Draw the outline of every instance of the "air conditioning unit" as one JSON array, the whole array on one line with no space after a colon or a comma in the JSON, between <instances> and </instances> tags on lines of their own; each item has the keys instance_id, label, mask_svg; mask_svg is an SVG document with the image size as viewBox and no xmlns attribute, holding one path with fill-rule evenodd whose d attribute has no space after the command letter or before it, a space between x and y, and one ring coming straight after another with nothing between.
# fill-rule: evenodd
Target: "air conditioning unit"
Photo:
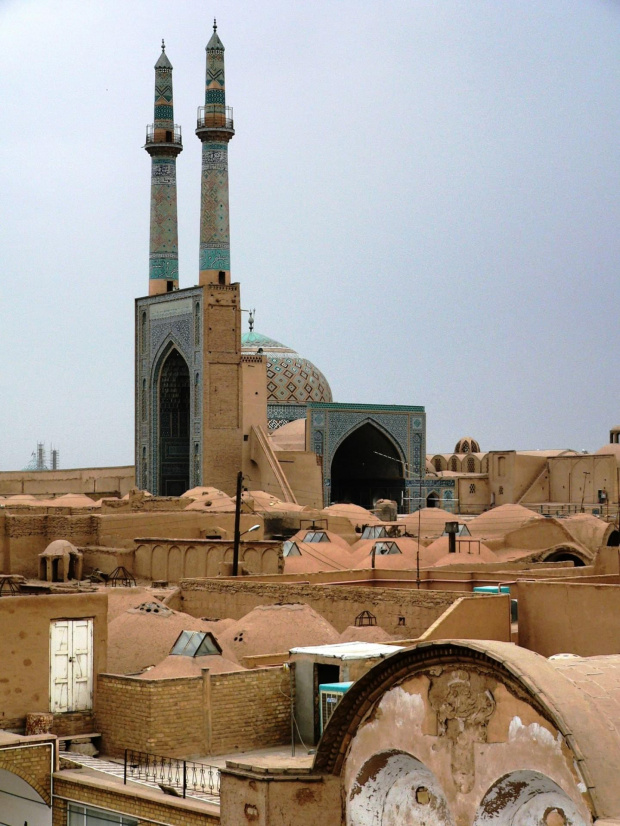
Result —
<instances>
[{"instance_id":1,"label":"air conditioning unit","mask_svg":"<svg viewBox=\"0 0 620 826\"><path fill-rule=\"evenodd\" d=\"M319 685L320 724L320 731L322 736L323 731L334 711L344 695L354 682L339 682Z\"/></svg>"}]
</instances>

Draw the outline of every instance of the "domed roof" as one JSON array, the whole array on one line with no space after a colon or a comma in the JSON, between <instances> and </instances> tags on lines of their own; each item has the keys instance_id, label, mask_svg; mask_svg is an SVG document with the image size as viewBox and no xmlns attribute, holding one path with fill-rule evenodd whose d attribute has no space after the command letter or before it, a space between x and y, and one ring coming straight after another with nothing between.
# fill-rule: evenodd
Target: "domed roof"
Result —
<instances>
[{"instance_id":1,"label":"domed roof","mask_svg":"<svg viewBox=\"0 0 620 826\"><path fill-rule=\"evenodd\" d=\"M254 331L242 334L242 353L255 354L261 349L267 360L267 399L269 403L285 404L290 403L297 404L311 402L332 402L332 395L330 386L322 372L311 362L284 344Z\"/></svg>"},{"instance_id":2,"label":"domed roof","mask_svg":"<svg viewBox=\"0 0 620 826\"><path fill-rule=\"evenodd\" d=\"M462 437L457 443L453 452L457 454L476 453L480 453L480 447L478 442L471 437Z\"/></svg>"}]
</instances>

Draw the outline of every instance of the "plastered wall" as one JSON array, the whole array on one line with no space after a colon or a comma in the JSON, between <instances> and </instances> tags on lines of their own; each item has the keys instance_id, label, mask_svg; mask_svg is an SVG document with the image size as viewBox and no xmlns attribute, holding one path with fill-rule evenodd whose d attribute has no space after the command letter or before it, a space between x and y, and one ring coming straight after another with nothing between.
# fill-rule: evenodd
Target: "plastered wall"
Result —
<instances>
[{"instance_id":1,"label":"plastered wall","mask_svg":"<svg viewBox=\"0 0 620 826\"><path fill-rule=\"evenodd\" d=\"M26 713L50 710L50 625L53 620L66 619L93 618L94 674L105 670L107 657L107 595L102 593L89 594L24 596L0 599L0 694L0 728L22 726ZM86 730L79 725L84 715L56 715L55 732L66 733L65 717L69 726L78 726L78 730ZM95 687L94 704L98 700Z\"/></svg>"},{"instance_id":2,"label":"plastered wall","mask_svg":"<svg viewBox=\"0 0 620 826\"><path fill-rule=\"evenodd\" d=\"M387 631L403 638L417 638L458 598L459 594L442 591L426 591L348 586L344 588L304 584L278 584L223 580L184 580L180 583L181 593L178 608L195 616L225 617L240 618L258 605L284 603L306 603L330 622L340 632L354 623L356 615L368 609L377 617L377 623Z\"/></svg>"},{"instance_id":3,"label":"plastered wall","mask_svg":"<svg viewBox=\"0 0 620 826\"><path fill-rule=\"evenodd\" d=\"M620 649L620 625L618 621L620 610L620 586L616 585L557 583L553 582L524 582L518 582L517 591L519 610L519 640L521 645L545 656L561 653L570 653L586 656L601 654L617 654Z\"/></svg>"}]
</instances>

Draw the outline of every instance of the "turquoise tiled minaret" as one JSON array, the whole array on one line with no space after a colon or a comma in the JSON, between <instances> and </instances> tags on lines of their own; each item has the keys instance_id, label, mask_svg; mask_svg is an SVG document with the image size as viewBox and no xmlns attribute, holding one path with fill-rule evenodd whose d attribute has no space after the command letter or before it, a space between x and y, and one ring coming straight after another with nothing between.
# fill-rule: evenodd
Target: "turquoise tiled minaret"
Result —
<instances>
[{"instance_id":1,"label":"turquoise tiled minaret","mask_svg":"<svg viewBox=\"0 0 620 826\"><path fill-rule=\"evenodd\" d=\"M154 295L178 289L178 243L176 175L176 158L182 150L181 128L174 124L173 103L172 66L165 52L165 45L162 39L162 52L155 65L154 123L148 126L145 148L152 160L150 231L149 266L149 295Z\"/></svg>"},{"instance_id":2,"label":"turquoise tiled minaret","mask_svg":"<svg viewBox=\"0 0 620 826\"><path fill-rule=\"evenodd\" d=\"M228 179L228 143L234 135L232 109L226 106L225 93L224 47L217 33L217 25L214 20L213 34L206 48L206 73L205 106L199 106L196 133L202 142L202 165L199 276L199 284L230 284L230 247Z\"/></svg>"}]
</instances>

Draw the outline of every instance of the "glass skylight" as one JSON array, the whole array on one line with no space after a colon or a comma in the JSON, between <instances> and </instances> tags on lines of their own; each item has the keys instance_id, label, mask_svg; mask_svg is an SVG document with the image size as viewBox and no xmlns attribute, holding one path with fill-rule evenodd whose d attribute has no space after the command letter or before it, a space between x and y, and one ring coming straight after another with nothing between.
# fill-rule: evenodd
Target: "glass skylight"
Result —
<instances>
[{"instance_id":1,"label":"glass skylight","mask_svg":"<svg viewBox=\"0 0 620 826\"><path fill-rule=\"evenodd\" d=\"M308 543L329 542L329 539L327 535L324 531L308 531L305 536L303 541Z\"/></svg>"},{"instance_id":2,"label":"glass skylight","mask_svg":"<svg viewBox=\"0 0 620 826\"><path fill-rule=\"evenodd\" d=\"M288 540L283 543L283 555L285 558L291 556L301 556L301 552L295 542L291 540Z\"/></svg>"},{"instance_id":3,"label":"glass skylight","mask_svg":"<svg viewBox=\"0 0 620 826\"><path fill-rule=\"evenodd\" d=\"M375 555L394 555L402 553L398 546L395 542L376 542L371 550L371 555L374 548Z\"/></svg>"},{"instance_id":4,"label":"glass skylight","mask_svg":"<svg viewBox=\"0 0 620 826\"><path fill-rule=\"evenodd\" d=\"M388 536L387 535L387 531L385 526L381 525L376 525L372 526L366 526L362 532L361 539L376 539Z\"/></svg>"},{"instance_id":5,"label":"glass skylight","mask_svg":"<svg viewBox=\"0 0 620 826\"><path fill-rule=\"evenodd\" d=\"M197 657L215 654L221 654L221 649L212 634L208 632L194 631L182 631L169 654L174 655L193 657Z\"/></svg>"}]
</instances>

